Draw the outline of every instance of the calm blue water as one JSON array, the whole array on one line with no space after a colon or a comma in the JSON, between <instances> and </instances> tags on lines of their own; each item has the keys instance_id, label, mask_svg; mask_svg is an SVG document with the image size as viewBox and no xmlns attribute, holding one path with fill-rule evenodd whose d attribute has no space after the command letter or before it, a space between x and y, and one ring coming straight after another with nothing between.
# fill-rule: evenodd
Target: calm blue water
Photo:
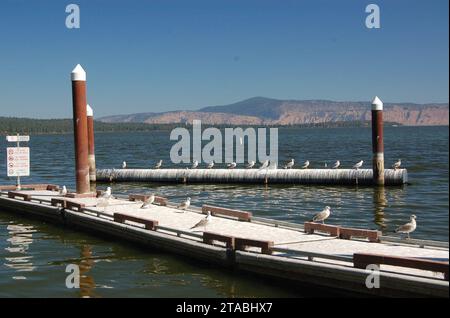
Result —
<instances>
[{"instance_id":1,"label":"calm blue water","mask_svg":"<svg viewBox=\"0 0 450 318\"><path fill-rule=\"evenodd\" d=\"M228 296L301 296L305 293L247 277L221 272L202 264L189 262L185 259L138 249L128 244L56 227L40 221L25 219L0 210L0 296L131 296L142 297L197 296L201 297ZM136 184L112 184L113 192L155 191L175 202L190 195L193 204L199 206L207 202L252 211L255 215L302 223L327 204L333 209L328 223L383 230L387 234L398 225L406 222L411 214L417 214L418 228L412 237L448 241L449 187L448 127L386 127L385 132L385 158L387 167L400 158L408 171L411 184L401 187L390 187L380 190L369 187L294 186L190 185ZM337 129L279 129L279 152L280 162L294 157L297 163L309 160L312 166L322 167L326 161L329 165L338 158L344 167L363 159L369 168L371 161L371 130L366 128L341 128ZM124 159L130 167L152 167L157 160L162 159L168 164L171 144L168 131L142 133L105 133L96 135L96 156L98 168L119 167ZM73 149L73 135L31 136L31 177L22 180L28 183L53 183L74 188ZM85 272L81 290L76 291L65 288L65 265L77 262ZM0 160L0 184L15 182L6 178L5 159ZM0 142L0 157L5 158L6 143L2 138Z\"/></svg>"}]
</instances>

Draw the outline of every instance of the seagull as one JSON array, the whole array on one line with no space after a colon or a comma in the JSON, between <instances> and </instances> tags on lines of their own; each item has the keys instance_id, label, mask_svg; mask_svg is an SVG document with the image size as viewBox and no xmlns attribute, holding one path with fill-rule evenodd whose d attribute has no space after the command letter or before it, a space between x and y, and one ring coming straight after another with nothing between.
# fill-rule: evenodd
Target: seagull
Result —
<instances>
[{"instance_id":1,"label":"seagull","mask_svg":"<svg viewBox=\"0 0 450 318\"><path fill-rule=\"evenodd\" d=\"M291 169L294 165L294 160L293 158L283 167L286 169Z\"/></svg>"},{"instance_id":2,"label":"seagull","mask_svg":"<svg viewBox=\"0 0 450 318\"><path fill-rule=\"evenodd\" d=\"M189 197L185 200L187 201L182 202L181 204L177 206L178 209L185 210L188 208L189 208L190 204L190 202L191 198Z\"/></svg>"},{"instance_id":3,"label":"seagull","mask_svg":"<svg viewBox=\"0 0 450 318\"><path fill-rule=\"evenodd\" d=\"M122 169L126 169L127 165L127 164L124 160L122 164Z\"/></svg>"},{"instance_id":4,"label":"seagull","mask_svg":"<svg viewBox=\"0 0 450 318\"><path fill-rule=\"evenodd\" d=\"M67 193L67 189L65 185L63 185L63 186L59 193L61 194L59 195L65 196Z\"/></svg>"},{"instance_id":5,"label":"seagull","mask_svg":"<svg viewBox=\"0 0 450 318\"><path fill-rule=\"evenodd\" d=\"M144 209L149 209L154 201L155 201L155 196L156 195L152 194L145 200L144 201L141 207L139 208Z\"/></svg>"},{"instance_id":6,"label":"seagull","mask_svg":"<svg viewBox=\"0 0 450 318\"><path fill-rule=\"evenodd\" d=\"M101 198L105 198L109 199L111 196L112 192L111 187L107 187L106 191L101 195Z\"/></svg>"},{"instance_id":7,"label":"seagull","mask_svg":"<svg viewBox=\"0 0 450 318\"><path fill-rule=\"evenodd\" d=\"M307 161L306 160L301 168L303 169L307 169L309 167L310 163L308 160Z\"/></svg>"},{"instance_id":8,"label":"seagull","mask_svg":"<svg viewBox=\"0 0 450 318\"><path fill-rule=\"evenodd\" d=\"M192 169L196 169L197 168L199 163L197 162L199 161L195 160L192 165L191 168Z\"/></svg>"},{"instance_id":9,"label":"seagull","mask_svg":"<svg viewBox=\"0 0 450 318\"><path fill-rule=\"evenodd\" d=\"M340 165L340 161L338 160L337 160L332 167L334 169L338 169Z\"/></svg>"},{"instance_id":10,"label":"seagull","mask_svg":"<svg viewBox=\"0 0 450 318\"><path fill-rule=\"evenodd\" d=\"M329 167L328 166L327 162L325 162L324 165L325 168Z\"/></svg>"},{"instance_id":11,"label":"seagull","mask_svg":"<svg viewBox=\"0 0 450 318\"><path fill-rule=\"evenodd\" d=\"M231 163L227 165L228 169L233 169L238 165L234 162Z\"/></svg>"},{"instance_id":12,"label":"seagull","mask_svg":"<svg viewBox=\"0 0 450 318\"><path fill-rule=\"evenodd\" d=\"M215 163L214 164L214 160L207 165L207 169L212 169L213 168Z\"/></svg>"},{"instance_id":13,"label":"seagull","mask_svg":"<svg viewBox=\"0 0 450 318\"><path fill-rule=\"evenodd\" d=\"M260 166L259 170L266 169L269 165L269 160L265 160L261 166Z\"/></svg>"},{"instance_id":14,"label":"seagull","mask_svg":"<svg viewBox=\"0 0 450 318\"><path fill-rule=\"evenodd\" d=\"M322 221L322 224L324 224L324 221L330 216L331 212L331 208L328 206L326 206L322 211L316 214L310 222L318 222Z\"/></svg>"},{"instance_id":15,"label":"seagull","mask_svg":"<svg viewBox=\"0 0 450 318\"><path fill-rule=\"evenodd\" d=\"M109 204L109 197L107 197L101 196L96 205L96 207L103 207L104 209L104 213L106 210L106 208Z\"/></svg>"},{"instance_id":16,"label":"seagull","mask_svg":"<svg viewBox=\"0 0 450 318\"><path fill-rule=\"evenodd\" d=\"M206 226L208 225L211 220L211 212L209 211L207 211L207 216L201 220L192 227L190 228L191 230L200 227L204 226L204 231L206 230Z\"/></svg>"},{"instance_id":17,"label":"seagull","mask_svg":"<svg viewBox=\"0 0 450 318\"><path fill-rule=\"evenodd\" d=\"M157 169L161 168L163 160L160 160L156 163L155 168L156 169Z\"/></svg>"},{"instance_id":18,"label":"seagull","mask_svg":"<svg viewBox=\"0 0 450 318\"><path fill-rule=\"evenodd\" d=\"M363 160L360 161L353 166L353 168L355 168L357 170L362 167L363 163Z\"/></svg>"},{"instance_id":19,"label":"seagull","mask_svg":"<svg viewBox=\"0 0 450 318\"><path fill-rule=\"evenodd\" d=\"M247 165L244 167L247 169L252 169L255 164L255 161L251 160L253 161L249 161Z\"/></svg>"},{"instance_id":20,"label":"seagull","mask_svg":"<svg viewBox=\"0 0 450 318\"><path fill-rule=\"evenodd\" d=\"M409 222L405 224L398 227L395 231L396 233L400 233L407 234L408 240L410 237L410 233L411 233L416 230L417 225L416 221L416 217L415 215L411 215L410 220Z\"/></svg>"},{"instance_id":21,"label":"seagull","mask_svg":"<svg viewBox=\"0 0 450 318\"><path fill-rule=\"evenodd\" d=\"M396 170L400 168L401 164L401 159L398 159L398 161L394 163L392 167L393 167L394 170Z\"/></svg>"}]
</instances>

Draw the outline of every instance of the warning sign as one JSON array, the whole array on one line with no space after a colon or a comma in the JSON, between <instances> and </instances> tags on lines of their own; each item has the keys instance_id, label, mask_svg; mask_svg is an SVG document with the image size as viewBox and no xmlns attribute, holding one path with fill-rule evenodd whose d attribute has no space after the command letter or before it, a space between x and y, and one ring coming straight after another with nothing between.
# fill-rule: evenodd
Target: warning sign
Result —
<instances>
[{"instance_id":1,"label":"warning sign","mask_svg":"<svg viewBox=\"0 0 450 318\"><path fill-rule=\"evenodd\" d=\"M20 176L30 176L30 158L29 153L30 155L29 147L7 147L7 177Z\"/></svg>"}]
</instances>

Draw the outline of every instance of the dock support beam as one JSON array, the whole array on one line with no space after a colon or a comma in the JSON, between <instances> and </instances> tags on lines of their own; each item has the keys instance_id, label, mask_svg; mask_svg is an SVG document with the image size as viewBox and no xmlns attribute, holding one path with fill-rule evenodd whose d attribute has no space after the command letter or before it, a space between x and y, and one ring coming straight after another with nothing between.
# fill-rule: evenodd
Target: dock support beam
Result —
<instances>
[{"instance_id":1,"label":"dock support beam","mask_svg":"<svg viewBox=\"0 0 450 318\"><path fill-rule=\"evenodd\" d=\"M385 182L384 177L384 155L383 132L383 104L381 100L376 96L372 102L372 137L373 159L373 181L374 185L380 186L384 186Z\"/></svg>"},{"instance_id":2,"label":"dock support beam","mask_svg":"<svg viewBox=\"0 0 450 318\"><path fill-rule=\"evenodd\" d=\"M95 161L94 130L94 123L93 110L89 104L88 104L86 109L87 113L87 117L88 139L88 152L89 172L89 176L90 182L96 182L96 165Z\"/></svg>"},{"instance_id":3,"label":"dock support beam","mask_svg":"<svg viewBox=\"0 0 450 318\"><path fill-rule=\"evenodd\" d=\"M76 186L76 194L83 194L90 192L89 172L88 153L88 136L87 121L86 104L87 106L86 97L86 74L82 67L78 64L73 70L71 74L72 88L73 112L74 137L75 151Z\"/></svg>"}]
</instances>

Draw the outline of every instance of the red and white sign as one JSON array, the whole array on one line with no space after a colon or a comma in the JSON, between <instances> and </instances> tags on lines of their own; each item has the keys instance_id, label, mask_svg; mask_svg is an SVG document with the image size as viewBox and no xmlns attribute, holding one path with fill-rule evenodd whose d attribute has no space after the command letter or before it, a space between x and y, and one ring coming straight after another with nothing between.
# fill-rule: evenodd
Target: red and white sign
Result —
<instances>
[{"instance_id":1,"label":"red and white sign","mask_svg":"<svg viewBox=\"0 0 450 318\"><path fill-rule=\"evenodd\" d=\"M22 176L30 176L30 155L29 147L7 147L7 177Z\"/></svg>"}]
</instances>

